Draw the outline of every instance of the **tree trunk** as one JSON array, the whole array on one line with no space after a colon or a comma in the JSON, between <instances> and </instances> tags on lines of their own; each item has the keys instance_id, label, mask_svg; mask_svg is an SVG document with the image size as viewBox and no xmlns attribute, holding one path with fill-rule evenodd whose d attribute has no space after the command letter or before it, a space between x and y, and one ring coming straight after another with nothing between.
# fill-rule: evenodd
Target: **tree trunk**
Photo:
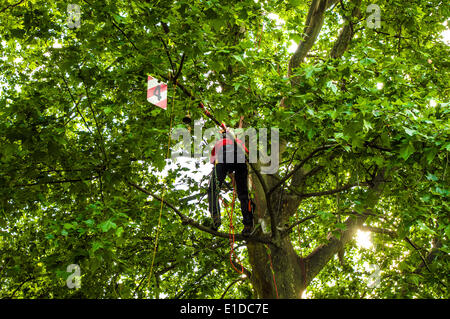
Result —
<instances>
[{"instance_id":1,"label":"tree trunk","mask_svg":"<svg viewBox=\"0 0 450 319\"><path fill-rule=\"evenodd\" d=\"M249 260L252 266L252 276L251 281L256 292L258 298L271 299L269 298L292 299L296 299L300 298L305 288L304 283L304 276L302 264L303 261L295 252L289 239L286 236L282 241L282 245L278 247L274 245L266 245L258 243L250 243L247 245L249 256Z\"/></svg>"},{"instance_id":2,"label":"tree trunk","mask_svg":"<svg viewBox=\"0 0 450 319\"><path fill-rule=\"evenodd\" d=\"M266 196L262 186L255 174L251 175L252 187L255 194L256 211L255 216L256 222L262 224L257 230L257 235L264 233L271 233L272 244L264 244L256 242L251 242L247 244L249 257L249 261L252 266L252 274L251 281L258 297L259 298L271 298L296 299L300 298L306 286L306 279L304 271L304 260L298 256L292 245L289 236L282 236L283 229L281 226L286 224L289 218L297 208L299 202L294 199L284 198L282 192L276 192L271 195L271 212L273 216L269 216L269 211L267 208ZM274 186L275 182L270 175L265 175L264 180L269 188ZM276 227L272 227L271 221L275 223Z\"/></svg>"}]
</instances>

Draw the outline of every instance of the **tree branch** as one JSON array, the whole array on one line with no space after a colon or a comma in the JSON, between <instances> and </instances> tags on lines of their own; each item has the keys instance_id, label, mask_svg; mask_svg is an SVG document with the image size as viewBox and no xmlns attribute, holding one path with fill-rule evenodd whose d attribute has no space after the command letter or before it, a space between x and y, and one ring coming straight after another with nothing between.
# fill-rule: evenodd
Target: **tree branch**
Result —
<instances>
[{"instance_id":1,"label":"tree branch","mask_svg":"<svg viewBox=\"0 0 450 319\"><path fill-rule=\"evenodd\" d=\"M88 131L93 135L93 134L89 126L88 125L86 120L82 114L78 106L78 105L81 100L82 96L80 96L80 101L77 103L72 93L64 76L58 66L59 71L60 70L61 76L62 79L67 90L76 109L78 113L81 117Z\"/></svg>"},{"instance_id":2,"label":"tree branch","mask_svg":"<svg viewBox=\"0 0 450 319\"><path fill-rule=\"evenodd\" d=\"M300 65L315 42L322 27L324 19L324 14L327 9L337 2L337 0L313 0L310 6L306 20L305 27L303 32L304 38L299 44L295 52L291 58L289 62L288 72L288 76L292 75L294 69L300 66ZM293 84L296 82L295 79L291 79Z\"/></svg>"},{"instance_id":3,"label":"tree branch","mask_svg":"<svg viewBox=\"0 0 450 319\"><path fill-rule=\"evenodd\" d=\"M7 9L15 7L21 4L24 0L22 0L14 4L12 4L7 6L1 10L0 9L0 13L2 13L6 11Z\"/></svg>"},{"instance_id":4,"label":"tree branch","mask_svg":"<svg viewBox=\"0 0 450 319\"><path fill-rule=\"evenodd\" d=\"M330 148L335 145L324 145L319 147L314 150L305 158L297 165L295 166L293 170L286 175L274 186L269 190L268 195L269 196L279 187L282 185L292 176L300 169L301 169L306 162L312 158L318 153L322 151Z\"/></svg>"},{"instance_id":5,"label":"tree branch","mask_svg":"<svg viewBox=\"0 0 450 319\"><path fill-rule=\"evenodd\" d=\"M387 229L380 228L369 226L364 225L359 228L364 231L368 231L376 233L389 235L391 237L397 237L397 233L394 231Z\"/></svg>"},{"instance_id":6,"label":"tree branch","mask_svg":"<svg viewBox=\"0 0 450 319\"><path fill-rule=\"evenodd\" d=\"M388 235L393 238L398 238L398 236L397 232L392 230L380 228L369 226L361 226L360 228L361 230L368 231L376 233ZM428 265L427 261L426 260L421 253L419 248L412 241L409 237L405 237L404 239L419 255L422 261L421 267L425 266L431 274L431 272L432 272Z\"/></svg>"},{"instance_id":7,"label":"tree branch","mask_svg":"<svg viewBox=\"0 0 450 319\"><path fill-rule=\"evenodd\" d=\"M230 288L235 284L241 281L243 281L246 279L244 278L240 277L230 283L226 288L225 291L224 291L219 299L223 299Z\"/></svg>"},{"instance_id":8,"label":"tree branch","mask_svg":"<svg viewBox=\"0 0 450 319\"><path fill-rule=\"evenodd\" d=\"M236 268L237 269L242 268L243 272L243 274L247 277L245 278L243 279L251 279L252 275L251 271L250 271L242 265L237 263L237 262L232 259L231 260L231 261Z\"/></svg>"},{"instance_id":9,"label":"tree branch","mask_svg":"<svg viewBox=\"0 0 450 319\"><path fill-rule=\"evenodd\" d=\"M350 216L345 222L346 227L344 231L341 232L339 237L334 236L330 233L328 236L328 243L320 245L304 259L308 270L306 275L307 283L311 281L322 269L336 253L340 250L352 239L358 228L362 226L365 221L371 213L371 209L367 208L363 214L359 214L355 216ZM378 201L382 188L382 184L385 171L383 168L373 180L373 185L368 191L372 193L371 195L376 196Z\"/></svg>"},{"instance_id":10,"label":"tree branch","mask_svg":"<svg viewBox=\"0 0 450 319\"><path fill-rule=\"evenodd\" d=\"M330 55L332 59L340 58L347 49L355 32L354 31L352 18L360 18L361 14L359 7L361 3L361 0L354 0L355 5L352 11L351 16L347 20L347 24L343 28L340 33L337 40L334 45L331 51Z\"/></svg>"},{"instance_id":11,"label":"tree branch","mask_svg":"<svg viewBox=\"0 0 450 319\"><path fill-rule=\"evenodd\" d=\"M181 73L183 66L185 58L185 53L183 53L181 59L181 60L178 71L177 72L173 79L173 81L175 84L177 80Z\"/></svg>"},{"instance_id":12,"label":"tree branch","mask_svg":"<svg viewBox=\"0 0 450 319\"><path fill-rule=\"evenodd\" d=\"M66 183L79 182L91 180L98 178L97 176L93 176L93 177L82 179L72 179L60 180L44 182L37 182L29 184L19 184L12 186L15 187L27 187L39 185L56 184Z\"/></svg>"},{"instance_id":13,"label":"tree branch","mask_svg":"<svg viewBox=\"0 0 450 319\"><path fill-rule=\"evenodd\" d=\"M12 299L17 291L22 288L23 285L28 282L36 278L32 277L34 276L30 276L22 282L12 293L10 297L9 295L9 299Z\"/></svg>"},{"instance_id":14,"label":"tree branch","mask_svg":"<svg viewBox=\"0 0 450 319\"><path fill-rule=\"evenodd\" d=\"M168 58L172 71L173 74L175 74L175 68L172 60L167 46L163 38L161 37L159 37L160 40L163 44L165 51L166 54Z\"/></svg>"},{"instance_id":15,"label":"tree branch","mask_svg":"<svg viewBox=\"0 0 450 319\"><path fill-rule=\"evenodd\" d=\"M258 169L257 169L253 163L249 162L247 153L245 155L246 161L249 165L257 177L263 189L264 194L267 205L266 205L269 213L271 217L272 220L273 218L273 214L271 214L270 197L268 194L268 188L267 183L266 183ZM192 100L196 100L195 96L182 84L178 81L175 81L174 84L183 91L184 94ZM221 126L221 123L216 120L209 112L205 112L208 117L209 118L214 121L217 125ZM167 81L170 81L170 79L162 75L160 75L160 77ZM203 108L204 107L202 103L198 104ZM275 224L276 223L273 223L274 225L272 230L274 230ZM234 135L233 138L235 138Z\"/></svg>"},{"instance_id":16,"label":"tree branch","mask_svg":"<svg viewBox=\"0 0 450 319\"><path fill-rule=\"evenodd\" d=\"M171 209L178 215L181 220L182 224L186 225L190 225L204 232L206 232L218 237L229 239L229 234L221 232L216 231L210 228L200 224L191 218L185 215L177 208L170 203L160 197L145 189L134 183L127 181L127 184L161 202L165 205ZM235 240L240 241L251 241L263 243L267 244L272 242L268 237L244 236L239 234L235 234Z\"/></svg>"},{"instance_id":17,"label":"tree branch","mask_svg":"<svg viewBox=\"0 0 450 319\"><path fill-rule=\"evenodd\" d=\"M329 195L335 194L349 189L353 187L360 186L367 186L370 184L366 182L359 182L361 183L353 184L348 184L339 188L334 189L325 191L316 192L299 194L300 197L302 198L315 197Z\"/></svg>"},{"instance_id":18,"label":"tree branch","mask_svg":"<svg viewBox=\"0 0 450 319\"><path fill-rule=\"evenodd\" d=\"M318 216L314 214L307 216L296 222L283 231L283 235L286 235L290 233L294 227L295 227L307 221L316 217Z\"/></svg>"},{"instance_id":19,"label":"tree branch","mask_svg":"<svg viewBox=\"0 0 450 319\"><path fill-rule=\"evenodd\" d=\"M92 105L92 104L87 86L83 78L82 77L83 84L85 89L87 100L90 110L91 110L93 119L96 126L97 132L98 133L101 145L99 147L104 157L105 162L108 166L108 157L106 153L105 147L105 143L96 117L96 114Z\"/></svg>"},{"instance_id":20,"label":"tree branch","mask_svg":"<svg viewBox=\"0 0 450 319\"><path fill-rule=\"evenodd\" d=\"M123 30L118 26L116 24L113 20L113 18L109 15L111 21L114 27L119 30L128 41L133 46L136 51L140 52L140 51Z\"/></svg>"},{"instance_id":21,"label":"tree branch","mask_svg":"<svg viewBox=\"0 0 450 319\"><path fill-rule=\"evenodd\" d=\"M310 282L320 271L336 253L350 241L358 229L363 223L367 217L359 217L351 216L345 221L346 229L345 231L341 232L340 238L333 236L328 235L328 243L318 246L311 254L306 257L306 262L308 266L307 282Z\"/></svg>"}]
</instances>

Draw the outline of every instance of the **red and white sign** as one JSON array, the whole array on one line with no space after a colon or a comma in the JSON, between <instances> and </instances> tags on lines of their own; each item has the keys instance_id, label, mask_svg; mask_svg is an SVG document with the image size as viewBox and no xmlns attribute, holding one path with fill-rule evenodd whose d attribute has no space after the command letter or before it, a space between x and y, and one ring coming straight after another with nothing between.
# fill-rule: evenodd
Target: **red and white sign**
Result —
<instances>
[{"instance_id":1,"label":"red and white sign","mask_svg":"<svg viewBox=\"0 0 450 319\"><path fill-rule=\"evenodd\" d=\"M156 79L150 76L148 76L147 99L149 102L155 105L164 109L168 108L167 107L167 84L162 82L160 82Z\"/></svg>"}]
</instances>

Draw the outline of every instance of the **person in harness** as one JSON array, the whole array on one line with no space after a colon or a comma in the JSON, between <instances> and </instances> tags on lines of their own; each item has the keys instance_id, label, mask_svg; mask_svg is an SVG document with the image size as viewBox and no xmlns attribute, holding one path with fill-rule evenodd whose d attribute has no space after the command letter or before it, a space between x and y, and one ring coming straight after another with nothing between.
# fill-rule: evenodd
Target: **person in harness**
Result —
<instances>
[{"instance_id":1,"label":"person in harness","mask_svg":"<svg viewBox=\"0 0 450 319\"><path fill-rule=\"evenodd\" d=\"M221 130L222 137L214 146L211 152L210 163L214 165L208 189L208 195L209 209L213 222L213 229L217 230L221 224L220 206L218 200L219 191L226 178L227 174L234 172L234 176L237 193L240 202L244 228L241 235L249 236L253 229L253 213L256 205L249 199L248 186L248 171L244 152L248 153L248 150L240 139L235 140L231 134L225 130Z\"/></svg>"}]
</instances>

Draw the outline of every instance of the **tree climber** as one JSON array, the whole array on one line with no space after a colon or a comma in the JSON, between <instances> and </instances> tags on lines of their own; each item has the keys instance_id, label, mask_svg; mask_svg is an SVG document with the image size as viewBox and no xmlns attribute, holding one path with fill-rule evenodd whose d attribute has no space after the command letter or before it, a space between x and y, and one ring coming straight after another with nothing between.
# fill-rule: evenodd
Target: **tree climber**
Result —
<instances>
[{"instance_id":1,"label":"tree climber","mask_svg":"<svg viewBox=\"0 0 450 319\"><path fill-rule=\"evenodd\" d=\"M218 197L220 189L225 180L227 174L234 172L235 183L237 190L237 195L240 201L244 227L242 234L246 236L250 235L253 229L253 213L256 205L249 199L248 186L248 171L244 151L248 153L248 150L242 141L238 139L234 140L230 133L224 130L221 130L222 137L214 146L211 153L210 161L214 166L211 176L208 191L209 210L213 221L213 229L217 230L221 224L220 207L218 201Z\"/></svg>"}]
</instances>

